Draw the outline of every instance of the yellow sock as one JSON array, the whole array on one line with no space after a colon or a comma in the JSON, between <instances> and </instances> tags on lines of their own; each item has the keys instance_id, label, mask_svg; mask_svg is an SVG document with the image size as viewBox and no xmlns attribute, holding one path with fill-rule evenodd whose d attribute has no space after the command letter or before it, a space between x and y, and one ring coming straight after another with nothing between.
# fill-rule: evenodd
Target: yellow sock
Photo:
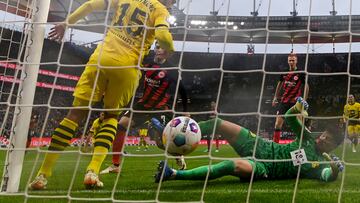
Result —
<instances>
[{"instance_id":1,"label":"yellow sock","mask_svg":"<svg viewBox=\"0 0 360 203\"><path fill-rule=\"evenodd\" d=\"M90 170L97 174L99 173L102 164L111 146L117 131L117 119L113 118L109 118L109 119L104 120L101 125L101 127L97 134L95 135L94 152L92 159L90 163L87 168L87 172L88 171Z\"/></svg>"},{"instance_id":2,"label":"yellow sock","mask_svg":"<svg viewBox=\"0 0 360 203\"><path fill-rule=\"evenodd\" d=\"M50 177L52 174L52 169L60 155L59 153L46 153L45 158L39 171L38 172L37 176L41 175L39 174L43 174L47 177Z\"/></svg>"},{"instance_id":3,"label":"yellow sock","mask_svg":"<svg viewBox=\"0 0 360 203\"><path fill-rule=\"evenodd\" d=\"M59 126L55 129L52 135L52 138L51 143L48 149L50 151L62 151L69 145L72 138L78 126L78 124L66 118L64 118L62 122L60 122ZM39 171L37 175L43 174L47 177L50 177L52 174L52 169L60 155L59 153L46 153L45 158Z\"/></svg>"}]
</instances>

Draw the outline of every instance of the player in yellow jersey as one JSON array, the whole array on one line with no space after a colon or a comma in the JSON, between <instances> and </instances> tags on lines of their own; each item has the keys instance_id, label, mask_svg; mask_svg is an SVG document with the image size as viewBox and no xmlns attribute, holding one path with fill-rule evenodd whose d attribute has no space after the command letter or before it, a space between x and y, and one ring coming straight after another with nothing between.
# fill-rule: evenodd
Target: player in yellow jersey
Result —
<instances>
[{"instance_id":1,"label":"player in yellow jersey","mask_svg":"<svg viewBox=\"0 0 360 203\"><path fill-rule=\"evenodd\" d=\"M145 147L144 151L147 151L148 149L148 145L146 139L147 135L148 137L148 132L147 125L145 129L144 127L139 129L138 132L140 138L138 147L137 151L140 151L142 145L143 146Z\"/></svg>"},{"instance_id":2,"label":"player in yellow jersey","mask_svg":"<svg viewBox=\"0 0 360 203\"><path fill-rule=\"evenodd\" d=\"M360 104L357 102L355 102L355 98L351 93L348 97L348 99L347 103L344 107L344 112L343 116L344 122L348 122L348 129L347 127L348 137L352 143L352 151L356 153L356 147L358 143L358 139L360 132L360 120L359 116L360 110Z\"/></svg>"},{"instance_id":3,"label":"player in yellow jersey","mask_svg":"<svg viewBox=\"0 0 360 203\"><path fill-rule=\"evenodd\" d=\"M103 187L103 183L99 179L98 175L100 168L113 141L117 130L117 117L121 113L120 109L126 106L132 97L138 85L141 74L138 68L141 63L143 58L156 38L160 45L169 57L174 50L172 38L167 20L169 16L168 10L172 5L176 3L176 0L89 0L76 9L66 20L66 22L55 25L49 34L50 39L54 40L61 41L64 35L66 27L74 24L81 19L95 10L105 10L114 9L115 11L112 20L112 24L107 31L103 42L99 44L90 59L75 88L73 106L78 108L71 109L67 115L53 132L52 140L48 150L60 152L64 150L70 143L71 139L77 130L79 123L87 116L89 105L98 102L103 98L105 116L99 131L95 136L94 149L94 153L91 161L87 168L83 183L86 188ZM61 153L47 153L35 180L28 185L32 189L45 189L47 182L47 178L52 175L52 169Z\"/></svg>"},{"instance_id":4,"label":"player in yellow jersey","mask_svg":"<svg viewBox=\"0 0 360 203\"><path fill-rule=\"evenodd\" d=\"M93 121L92 125L87 136L85 137L84 142L84 146L81 151L87 153L92 151L92 147L90 147L94 141L95 140L93 140L95 136L99 131L102 123L104 119L105 113L103 112L101 112L99 117Z\"/></svg>"}]
</instances>

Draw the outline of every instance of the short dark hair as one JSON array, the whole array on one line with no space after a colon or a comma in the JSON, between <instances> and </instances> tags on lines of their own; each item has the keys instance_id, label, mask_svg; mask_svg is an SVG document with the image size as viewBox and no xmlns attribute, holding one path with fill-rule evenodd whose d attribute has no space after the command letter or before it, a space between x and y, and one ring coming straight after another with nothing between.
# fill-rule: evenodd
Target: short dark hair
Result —
<instances>
[{"instance_id":1,"label":"short dark hair","mask_svg":"<svg viewBox=\"0 0 360 203\"><path fill-rule=\"evenodd\" d=\"M341 122L337 121L331 121L333 122L329 122L327 127L326 130L328 132L331 134L333 139L337 145L339 145L343 142L345 137L344 130L344 126Z\"/></svg>"},{"instance_id":2,"label":"short dark hair","mask_svg":"<svg viewBox=\"0 0 360 203\"><path fill-rule=\"evenodd\" d=\"M296 52L295 54L293 51L287 56L289 57L293 57L297 58Z\"/></svg>"}]
</instances>

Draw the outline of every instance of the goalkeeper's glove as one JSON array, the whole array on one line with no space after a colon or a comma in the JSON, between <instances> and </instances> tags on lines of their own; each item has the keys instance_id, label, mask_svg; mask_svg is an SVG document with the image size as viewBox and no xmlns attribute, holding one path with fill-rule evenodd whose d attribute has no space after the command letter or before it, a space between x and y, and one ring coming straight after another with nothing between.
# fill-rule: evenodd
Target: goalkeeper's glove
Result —
<instances>
[{"instance_id":1,"label":"goalkeeper's glove","mask_svg":"<svg viewBox=\"0 0 360 203\"><path fill-rule=\"evenodd\" d=\"M297 101L295 105L294 104L294 108L297 112L302 113L307 116L308 115L307 111L309 107L309 104L301 97L297 97L296 101Z\"/></svg>"},{"instance_id":2,"label":"goalkeeper's glove","mask_svg":"<svg viewBox=\"0 0 360 203\"><path fill-rule=\"evenodd\" d=\"M332 162L332 164L333 164L337 167L338 171L342 172L344 170L344 166L340 159L340 158L333 154L330 155L324 152L323 155L327 160Z\"/></svg>"}]
</instances>

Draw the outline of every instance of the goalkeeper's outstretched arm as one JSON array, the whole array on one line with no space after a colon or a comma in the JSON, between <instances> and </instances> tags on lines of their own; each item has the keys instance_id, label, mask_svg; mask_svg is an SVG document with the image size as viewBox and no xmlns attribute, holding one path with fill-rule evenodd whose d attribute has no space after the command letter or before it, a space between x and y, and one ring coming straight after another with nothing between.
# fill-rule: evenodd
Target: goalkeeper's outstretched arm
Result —
<instances>
[{"instance_id":1,"label":"goalkeeper's outstretched arm","mask_svg":"<svg viewBox=\"0 0 360 203\"><path fill-rule=\"evenodd\" d=\"M307 115L306 109L307 110L308 108L308 104L303 98L299 97L297 99L297 103L287 111L285 115L285 119L287 123L298 138L300 139L302 131L304 127L295 114L299 114L303 113L303 114ZM304 132L304 136L306 136L307 130L305 127Z\"/></svg>"}]
</instances>

